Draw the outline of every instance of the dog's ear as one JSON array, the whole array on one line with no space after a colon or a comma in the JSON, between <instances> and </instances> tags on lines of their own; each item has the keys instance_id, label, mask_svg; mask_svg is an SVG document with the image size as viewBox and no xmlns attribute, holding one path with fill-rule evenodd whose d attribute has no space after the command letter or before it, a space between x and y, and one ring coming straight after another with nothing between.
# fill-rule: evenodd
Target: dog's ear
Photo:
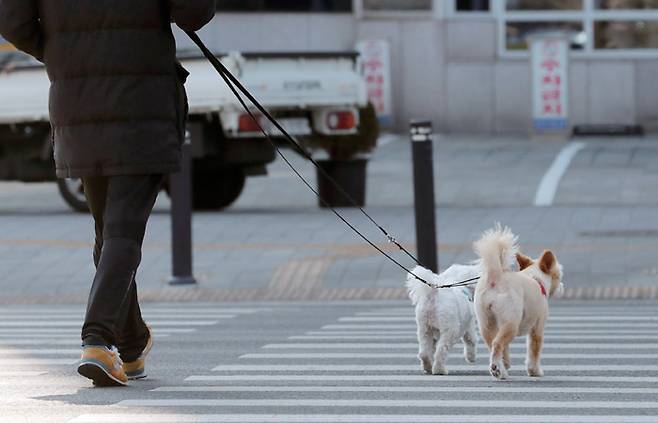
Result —
<instances>
[{"instance_id":1,"label":"dog's ear","mask_svg":"<svg viewBox=\"0 0 658 423\"><path fill-rule=\"evenodd\" d=\"M542 253L540 260L539 261L539 267L542 272L548 275L551 275L551 270L555 265L557 261L554 254L551 251L547 250Z\"/></svg>"},{"instance_id":2,"label":"dog's ear","mask_svg":"<svg viewBox=\"0 0 658 423\"><path fill-rule=\"evenodd\" d=\"M532 259L529 257L521 253L517 253L516 255L516 259L519 266L519 270L523 270L529 267L534 263Z\"/></svg>"}]
</instances>

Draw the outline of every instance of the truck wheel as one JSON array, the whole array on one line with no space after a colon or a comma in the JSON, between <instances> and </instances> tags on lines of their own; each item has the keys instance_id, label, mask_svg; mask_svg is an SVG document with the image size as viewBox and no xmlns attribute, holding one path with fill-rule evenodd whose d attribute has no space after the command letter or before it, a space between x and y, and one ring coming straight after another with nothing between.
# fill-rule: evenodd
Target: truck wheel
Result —
<instances>
[{"instance_id":1,"label":"truck wheel","mask_svg":"<svg viewBox=\"0 0 658 423\"><path fill-rule=\"evenodd\" d=\"M213 171L205 170L194 171L193 182L193 206L195 210L217 210L225 208L232 204L240 195L244 187L246 178L244 172L240 169L234 169L212 170Z\"/></svg>"},{"instance_id":2,"label":"truck wheel","mask_svg":"<svg viewBox=\"0 0 658 423\"><path fill-rule=\"evenodd\" d=\"M89 212L89 209L84 192L83 184L81 179L66 178L68 179L57 179L57 183L60 194L67 204L77 212Z\"/></svg>"}]
</instances>

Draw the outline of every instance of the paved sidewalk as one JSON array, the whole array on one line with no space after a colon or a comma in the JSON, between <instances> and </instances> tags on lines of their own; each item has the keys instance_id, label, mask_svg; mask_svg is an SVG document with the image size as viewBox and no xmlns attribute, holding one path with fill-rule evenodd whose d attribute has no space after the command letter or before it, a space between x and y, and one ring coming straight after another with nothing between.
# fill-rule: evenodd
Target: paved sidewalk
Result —
<instances>
[{"instance_id":1,"label":"paved sidewalk","mask_svg":"<svg viewBox=\"0 0 658 423\"><path fill-rule=\"evenodd\" d=\"M441 138L435 143L440 260L442 266L474 259L470 243L496 221L510 225L519 236L525 252L535 256L547 247L555 250L566 271L567 296L574 298L658 298L658 219L658 139L586 139L586 148L576 156L559 184L553 207L533 207L533 200L542 177L565 144L514 139ZM315 199L281 162L272 164L268 178L251 178L239 202L222 213L196 213L194 220L195 272L200 282L194 287L169 287L170 247L168 200L162 194L148 231L142 265L138 278L141 295L147 300L209 300L403 298L403 273L363 243L329 212L317 208ZM90 256L92 226L88 216L71 213L57 195L55 184L0 184L0 303L85 302L93 272ZM402 136L378 149L369 165L368 211L402 241L413 249L414 232L409 142ZM389 251L395 253L377 231L354 210L344 210L345 215ZM313 181L315 173L309 164L289 153L296 166Z\"/></svg>"}]
</instances>

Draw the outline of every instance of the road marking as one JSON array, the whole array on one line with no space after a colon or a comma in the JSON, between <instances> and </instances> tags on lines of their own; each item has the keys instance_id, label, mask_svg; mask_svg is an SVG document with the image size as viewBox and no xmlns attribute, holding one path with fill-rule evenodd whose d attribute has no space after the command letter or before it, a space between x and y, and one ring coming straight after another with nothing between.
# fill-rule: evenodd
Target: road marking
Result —
<instances>
[{"instance_id":1,"label":"road marking","mask_svg":"<svg viewBox=\"0 0 658 423\"><path fill-rule=\"evenodd\" d=\"M624 329L653 328L658 329L658 323L641 322L635 323L627 323L605 322L589 323L567 322L551 323L550 320L545 329L550 330L556 328L602 328L624 330ZM407 330L416 331L416 324L387 324L383 325L373 324L332 324L323 326L321 330Z\"/></svg>"},{"instance_id":2,"label":"road marking","mask_svg":"<svg viewBox=\"0 0 658 423\"><path fill-rule=\"evenodd\" d=\"M81 341L78 336L77 340L72 337L71 339L55 339L51 338L43 339L27 339L5 338L0 338L0 348L4 346L11 345L56 345L81 346ZM168 338L172 335L166 334L160 334L154 333L153 336L157 339L164 338Z\"/></svg>"},{"instance_id":3,"label":"road marking","mask_svg":"<svg viewBox=\"0 0 658 423\"><path fill-rule=\"evenodd\" d=\"M418 349L418 343L292 343L284 344L268 344L262 347L262 349L388 349ZM612 350L621 349L658 349L658 343L625 343L621 344L603 343L546 343L543 349L560 348L587 349L608 349ZM509 346L512 348L525 348L525 343L523 338L519 338Z\"/></svg>"},{"instance_id":4,"label":"road marking","mask_svg":"<svg viewBox=\"0 0 658 423\"><path fill-rule=\"evenodd\" d=\"M143 317L147 322L151 319L158 319L162 321L175 321L179 319L233 319L238 316L234 314L230 315L224 314L164 314L153 315L147 313L143 313ZM54 319L69 319L73 320L82 318L82 314L60 314L49 316L51 315L0 315L0 319L7 320L23 320L27 321L38 320L42 321L42 320L51 318Z\"/></svg>"},{"instance_id":5,"label":"road marking","mask_svg":"<svg viewBox=\"0 0 658 423\"><path fill-rule=\"evenodd\" d=\"M173 386L171 387L161 387L150 390L157 392L362 392L366 393L375 392L414 392L425 393L429 392L440 393L513 393L533 394L544 393L561 393L568 394L572 393L595 394L658 394L658 388L616 388L594 387L553 387L531 386L513 387L505 386L485 387L463 386L341 386ZM442 376L436 378L443 380Z\"/></svg>"},{"instance_id":6,"label":"road marking","mask_svg":"<svg viewBox=\"0 0 658 423\"><path fill-rule=\"evenodd\" d=\"M572 334L577 335L600 334L606 334L612 336L618 336L622 334L640 334L653 335L657 333L656 330L646 329L631 329L620 331L612 329L588 329L584 330L571 328L553 329L548 328L545 333L548 335L568 335ZM409 330L389 331L373 330L375 331L344 330L346 331L311 331L305 332L305 335L311 336L324 335L405 335L410 334ZM411 332L413 336L416 332Z\"/></svg>"},{"instance_id":7,"label":"road marking","mask_svg":"<svg viewBox=\"0 0 658 423\"><path fill-rule=\"evenodd\" d=\"M612 322L645 321L658 322L658 316L549 316L549 323L557 321L569 321L580 322L589 321L593 322L598 321ZM414 322L416 318L408 316L349 316L347 317L342 317L337 320L340 322Z\"/></svg>"},{"instance_id":8,"label":"road marking","mask_svg":"<svg viewBox=\"0 0 658 423\"><path fill-rule=\"evenodd\" d=\"M60 321L20 321L16 322L0 321L0 326L13 327L21 327L26 326L31 327L36 326L41 327L68 326L81 327L84 322L77 320L62 320ZM193 320L191 321L152 321L148 323L154 327L161 326L203 326L214 325L219 322L216 320Z\"/></svg>"},{"instance_id":9,"label":"road marking","mask_svg":"<svg viewBox=\"0 0 658 423\"><path fill-rule=\"evenodd\" d=\"M4 358L0 360L0 364L7 366L9 365L14 366L27 366L56 365L71 365L76 363L79 359L31 359L27 358L15 359L4 359Z\"/></svg>"},{"instance_id":10,"label":"road marking","mask_svg":"<svg viewBox=\"0 0 658 423\"><path fill-rule=\"evenodd\" d=\"M242 355L238 358L249 359L356 359L389 358L415 359L417 354L405 353L283 353L279 354L275 353L251 353ZM595 354L545 353L541 354L541 359L647 359L655 361L657 354L653 352L642 354ZM509 356L515 358L526 358L526 353L514 353ZM487 352L486 348L481 348L478 352L486 354ZM458 355L454 354L455 358Z\"/></svg>"},{"instance_id":11,"label":"road marking","mask_svg":"<svg viewBox=\"0 0 658 423\"><path fill-rule=\"evenodd\" d=\"M517 409L528 408L551 409L658 409L658 402L626 401L578 401L574 402L558 401L513 401L497 400L493 401L471 400L416 400L412 399L402 400L333 399L249 399L245 400L237 399L185 399L171 398L156 400L123 400L116 404L120 407L360 407L405 408L419 407L440 409L444 408L498 408Z\"/></svg>"},{"instance_id":12,"label":"road marking","mask_svg":"<svg viewBox=\"0 0 658 423\"><path fill-rule=\"evenodd\" d=\"M88 414L72 419L69 423L169 423L173 422L182 423L443 423L447 422L456 423L620 423L656 423L656 416L626 415L515 415L492 414L480 415L448 415L444 414L432 415L403 415L399 414L377 415L357 414L353 415L323 414L124 414L112 413L110 414Z\"/></svg>"},{"instance_id":13,"label":"road marking","mask_svg":"<svg viewBox=\"0 0 658 423\"><path fill-rule=\"evenodd\" d=\"M368 371L372 372L393 371L418 371L418 365L344 365L322 364L296 365L219 365L212 369L212 371L223 372L233 372L237 371L244 372L290 371L350 371L359 372ZM585 371L627 371L650 372L658 371L658 365L622 365L599 364L595 365L543 365L542 368L548 371L570 371L574 372ZM479 370L478 366L470 365L453 365L449 366L451 371L470 371Z\"/></svg>"},{"instance_id":14,"label":"road marking","mask_svg":"<svg viewBox=\"0 0 658 423\"><path fill-rule=\"evenodd\" d=\"M141 310L144 315L151 314L168 314L175 315L179 313L220 314L252 314L261 311L265 311L268 309L240 308L199 308L193 305L192 307L170 308L145 308ZM31 307L20 307L16 308L0 308L0 314L15 314L19 313L40 314L57 314L62 313L66 314L75 313L79 315L84 315L86 309L82 308L53 308Z\"/></svg>"},{"instance_id":15,"label":"road marking","mask_svg":"<svg viewBox=\"0 0 658 423\"><path fill-rule=\"evenodd\" d=\"M534 201L534 206L552 206L559 184L569 165L573 159L582 149L586 148L586 144L581 142L570 143L561 150L543 177L537 190Z\"/></svg>"},{"instance_id":16,"label":"road marking","mask_svg":"<svg viewBox=\"0 0 658 423\"><path fill-rule=\"evenodd\" d=\"M0 377L35 377L44 375L48 373L47 371L0 371Z\"/></svg>"},{"instance_id":17,"label":"road marking","mask_svg":"<svg viewBox=\"0 0 658 423\"><path fill-rule=\"evenodd\" d=\"M329 382L384 382L388 381L437 383L438 382L491 382L493 378L489 375L476 375L472 374L437 376L418 374L402 375L398 374L378 375L366 374L338 375L316 374L295 375L285 374L276 375L254 374L242 374L240 375L194 375L187 377L184 381L195 382ZM642 383L658 383L658 377L640 376L636 377L622 376L545 376L540 379L528 377L524 375L514 376L513 383L556 383L563 382L616 384L621 383L637 384Z\"/></svg>"},{"instance_id":18,"label":"road marking","mask_svg":"<svg viewBox=\"0 0 658 423\"><path fill-rule=\"evenodd\" d=\"M4 329L0 329L0 335L15 334L67 334L76 336L80 335L80 328L6 328ZM191 328L169 328L161 327L156 331L159 333L192 333L197 331L197 329Z\"/></svg>"},{"instance_id":19,"label":"road marking","mask_svg":"<svg viewBox=\"0 0 658 423\"><path fill-rule=\"evenodd\" d=\"M75 349L23 349L3 350L0 345L0 355L80 355L81 351L81 348ZM0 363L5 363L3 359Z\"/></svg>"},{"instance_id":20,"label":"road marking","mask_svg":"<svg viewBox=\"0 0 658 423\"><path fill-rule=\"evenodd\" d=\"M409 333L406 335L307 335L291 336L287 338L290 340L379 340L409 340L416 339L416 335ZM620 340L649 341L647 340L658 341L658 336L637 334L635 335L619 335L616 333L612 333L596 335L552 335L549 331L545 338L545 342L564 340L600 340L612 338Z\"/></svg>"}]
</instances>

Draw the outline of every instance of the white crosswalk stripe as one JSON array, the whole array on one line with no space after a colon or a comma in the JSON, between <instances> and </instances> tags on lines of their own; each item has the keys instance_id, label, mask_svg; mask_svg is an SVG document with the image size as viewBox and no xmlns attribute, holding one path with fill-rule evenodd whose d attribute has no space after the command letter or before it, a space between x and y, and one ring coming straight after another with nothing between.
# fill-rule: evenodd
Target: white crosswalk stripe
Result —
<instances>
[{"instance_id":1,"label":"white crosswalk stripe","mask_svg":"<svg viewBox=\"0 0 658 423\"><path fill-rule=\"evenodd\" d=\"M155 387L148 397L119 401L112 413L86 414L73 419L71 423L106 422L162 423L166 422L317 423L424 423L447 422L480 423L655 423L658 418L658 309L648 306L626 309L601 305L585 310L571 306L555 306L547 330L543 369L548 375L540 379L524 376L525 340L517 339L510 348L514 366L507 382L494 382L487 369L488 353L483 344L478 347L478 362L474 365L464 363L460 346L452 351L448 366L449 376L424 375L418 362L412 309L404 307L383 306L341 317L314 330L290 336L285 342L273 342L262 345L260 350L241 354L237 363L223 363L215 366L207 373L187 376L184 385Z\"/></svg>"}]
</instances>

